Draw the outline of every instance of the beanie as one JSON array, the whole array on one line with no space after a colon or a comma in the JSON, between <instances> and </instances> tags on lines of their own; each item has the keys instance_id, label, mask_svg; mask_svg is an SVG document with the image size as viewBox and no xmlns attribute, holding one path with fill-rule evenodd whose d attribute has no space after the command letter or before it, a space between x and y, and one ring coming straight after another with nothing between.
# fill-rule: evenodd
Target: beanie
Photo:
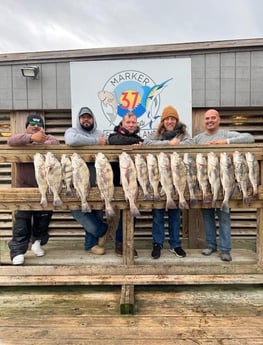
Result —
<instances>
[{"instance_id":1,"label":"beanie","mask_svg":"<svg viewBox=\"0 0 263 345\"><path fill-rule=\"evenodd\" d=\"M30 123L31 122L35 122L33 123L38 124L42 127L44 127L44 122L41 116L37 114L30 114L32 115L28 115L26 122L26 129Z\"/></svg>"},{"instance_id":2,"label":"beanie","mask_svg":"<svg viewBox=\"0 0 263 345\"><path fill-rule=\"evenodd\" d=\"M173 106L169 105L170 106L165 107L163 110L161 118L161 122L162 122L167 118L169 117L173 117L177 119L178 122L179 120L179 115L177 111Z\"/></svg>"}]
</instances>

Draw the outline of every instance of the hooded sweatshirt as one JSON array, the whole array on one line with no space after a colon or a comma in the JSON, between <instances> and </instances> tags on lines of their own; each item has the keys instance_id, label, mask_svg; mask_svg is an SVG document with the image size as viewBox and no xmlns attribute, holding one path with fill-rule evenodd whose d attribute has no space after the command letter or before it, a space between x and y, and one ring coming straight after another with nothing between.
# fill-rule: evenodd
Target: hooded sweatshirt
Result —
<instances>
[{"instance_id":1,"label":"hooded sweatshirt","mask_svg":"<svg viewBox=\"0 0 263 345\"><path fill-rule=\"evenodd\" d=\"M100 145L99 138L103 133L102 131L97 129L97 123L94 114L89 107L83 107L79 110L78 119L76 127L72 127L66 130L64 137L66 144L72 146L81 146L96 145ZM91 130L83 129L79 121L80 116L84 114L88 114L92 116L94 121L94 125ZM87 165L89 169L90 175L90 186L96 186L96 174L95 167L93 162L89 162Z\"/></svg>"},{"instance_id":2,"label":"hooded sweatshirt","mask_svg":"<svg viewBox=\"0 0 263 345\"><path fill-rule=\"evenodd\" d=\"M65 141L66 144L72 146L98 145L100 144L99 139L99 138L103 133L102 131L97 129L97 123L94 115L90 108L86 107L82 107L84 108L81 108L78 115L78 119L76 127L72 127L66 130L64 137ZM92 116L94 121L94 125L92 129L90 130L83 129L79 121L80 116L84 114L88 114Z\"/></svg>"}]
</instances>

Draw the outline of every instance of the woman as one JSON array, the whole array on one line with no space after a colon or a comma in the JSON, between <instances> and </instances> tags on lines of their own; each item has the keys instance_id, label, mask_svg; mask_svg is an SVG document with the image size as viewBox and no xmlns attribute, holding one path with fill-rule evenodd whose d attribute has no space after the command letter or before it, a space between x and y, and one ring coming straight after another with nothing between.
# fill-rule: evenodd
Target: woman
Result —
<instances>
[{"instance_id":1,"label":"woman","mask_svg":"<svg viewBox=\"0 0 263 345\"><path fill-rule=\"evenodd\" d=\"M182 142L190 141L190 137L186 129L186 125L180 122L178 113L176 109L170 105L164 108L162 114L160 122L157 131L152 134L145 142L145 144L154 145L176 145ZM180 233L180 208L176 209L168 209L168 226L170 251L179 257L184 257L187 255L181 246ZM157 259L161 257L161 252L165 238L165 228L164 223L165 209L153 209L153 223L152 227L153 245L152 253L151 254L153 259Z\"/></svg>"}]
</instances>

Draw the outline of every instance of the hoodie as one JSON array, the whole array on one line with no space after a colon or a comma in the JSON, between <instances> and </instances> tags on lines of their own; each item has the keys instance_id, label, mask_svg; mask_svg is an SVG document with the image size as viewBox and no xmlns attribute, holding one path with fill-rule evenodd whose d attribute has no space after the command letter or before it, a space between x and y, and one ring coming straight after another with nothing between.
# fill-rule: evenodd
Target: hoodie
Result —
<instances>
[{"instance_id":1,"label":"hoodie","mask_svg":"<svg viewBox=\"0 0 263 345\"><path fill-rule=\"evenodd\" d=\"M99 138L103 133L102 131L97 129L97 123L94 114L89 107L82 107L79 112L78 115L78 119L76 127L72 127L66 130L64 137L65 141L66 144L72 146L73 146L100 145ZM80 116L84 114L89 114L93 117L94 121L94 125L92 129L91 130L87 130L81 127L81 125L79 121Z\"/></svg>"}]
</instances>

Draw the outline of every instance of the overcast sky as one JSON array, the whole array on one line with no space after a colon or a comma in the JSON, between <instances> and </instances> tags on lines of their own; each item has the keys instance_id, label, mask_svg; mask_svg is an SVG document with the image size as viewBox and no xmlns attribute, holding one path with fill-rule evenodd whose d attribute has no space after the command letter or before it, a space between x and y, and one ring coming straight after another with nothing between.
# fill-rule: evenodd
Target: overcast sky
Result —
<instances>
[{"instance_id":1,"label":"overcast sky","mask_svg":"<svg viewBox=\"0 0 263 345\"><path fill-rule=\"evenodd\" d=\"M0 0L0 53L45 51L125 46L138 45L196 42L237 39L263 38L263 0L257 0L123 0Z\"/></svg>"}]
</instances>

